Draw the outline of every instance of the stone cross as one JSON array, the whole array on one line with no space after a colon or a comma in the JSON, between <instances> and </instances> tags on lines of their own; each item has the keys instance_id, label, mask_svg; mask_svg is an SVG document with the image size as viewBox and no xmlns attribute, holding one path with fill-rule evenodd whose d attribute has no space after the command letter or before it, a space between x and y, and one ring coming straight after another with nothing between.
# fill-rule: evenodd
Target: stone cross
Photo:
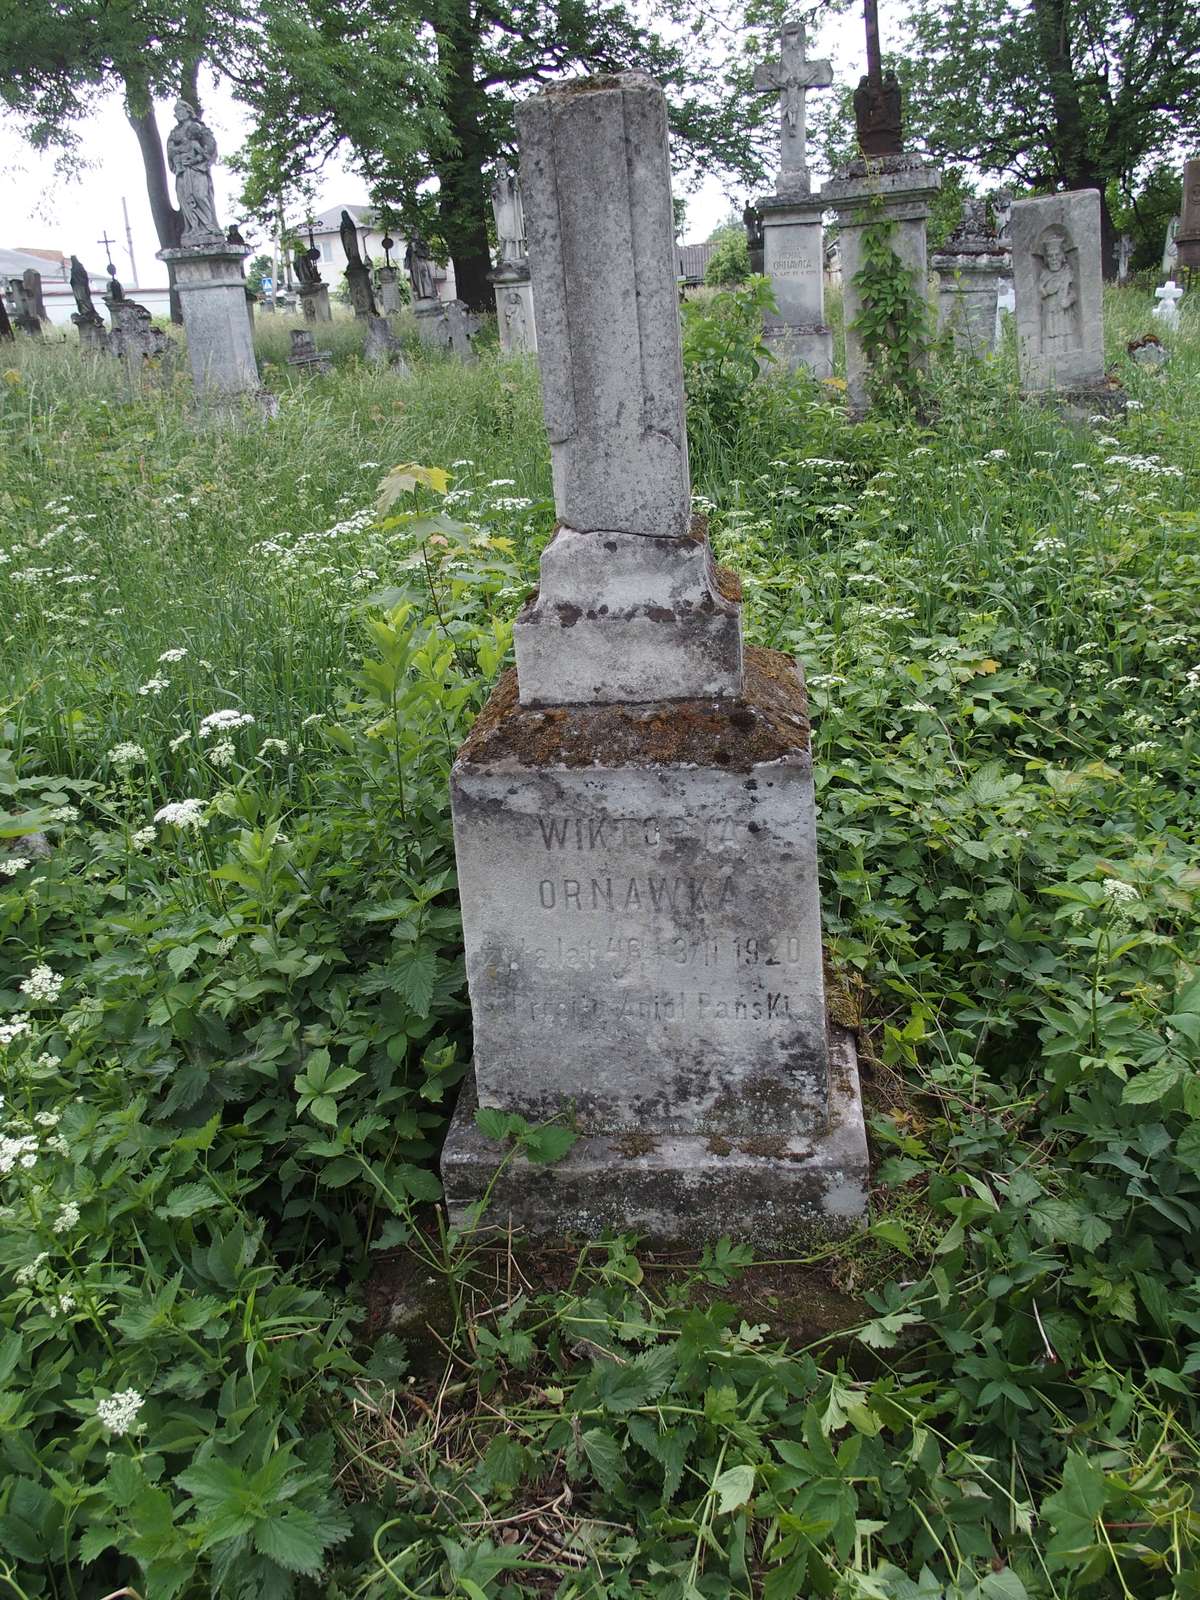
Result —
<instances>
[{"instance_id":1,"label":"stone cross","mask_svg":"<svg viewBox=\"0 0 1200 1600\"><path fill-rule=\"evenodd\" d=\"M1177 331L1180 325L1180 314L1179 303L1183 296L1183 291L1172 279L1156 290L1155 297L1157 303L1152 313L1168 330Z\"/></svg>"},{"instance_id":2,"label":"stone cross","mask_svg":"<svg viewBox=\"0 0 1200 1600\"><path fill-rule=\"evenodd\" d=\"M1133 251L1133 239L1127 234L1122 234L1114 247L1114 256L1117 269L1117 278L1119 282L1125 282L1128 277L1130 261Z\"/></svg>"},{"instance_id":3,"label":"stone cross","mask_svg":"<svg viewBox=\"0 0 1200 1600\"><path fill-rule=\"evenodd\" d=\"M789 17L782 24L780 38L781 50L779 59L755 64L753 80L754 88L760 92L775 91L779 94L780 116L780 166L779 191L786 189L809 191L809 177L806 156L806 93L808 89L828 87L833 82L832 66L828 60L808 60L805 53L805 31L803 21Z\"/></svg>"}]
</instances>

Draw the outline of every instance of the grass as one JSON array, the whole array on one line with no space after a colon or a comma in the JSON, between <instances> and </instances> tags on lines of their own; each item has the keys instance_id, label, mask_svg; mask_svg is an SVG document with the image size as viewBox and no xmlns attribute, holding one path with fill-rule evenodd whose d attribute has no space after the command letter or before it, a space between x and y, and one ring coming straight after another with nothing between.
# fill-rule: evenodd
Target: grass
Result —
<instances>
[{"instance_id":1,"label":"grass","mask_svg":"<svg viewBox=\"0 0 1200 1600\"><path fill-rule=\"evenodd\" d=\"M484 357L470 369L410 347L410 378L363 367L352 322L318 330L337 363L331 376L299 379L285 365L287 327L260 320L258 353L279 417L197 415L182 371L130 398L109 366L65 346L10 346L0 378L0 600L4 621L0 780L20 865L0 879L0 1013L31 1019L4 1053L5 1137L35 1140L37 1165L0 1174L9 1227L0 1239L0 1586L28 1600L134 1587L141 1594L500 1595L962 1597L1193 1595L1200 1329L1200 1018L1195 708L1200 697L1200 332L1193 313L1161 373L1137 367L1124 343L1153 326L1142 290L1107 292L1109 357L1133 404L1124 416L1075 425L1018 397L1011 348L984 367L938 359L927 413L846 422L836 386L689 373L693 482L719 554L743 575L748 633L805 661L814 716L824 928L839 1012L860 1028L877 1180L870 1225L849 1244L762 1266L728 1243L690 1260L658 1258L622 1241L533 1255L438 1230L429 1169L469 1039L445 794L448 758L505 659L509 622L555 519L535 366ZM449 493L414 488L380 521L371 510L384 472L404 462L447 470ZM142 1404L126 1433L107 1427L100 1402L133 1389ZM54 999L20 988L40 962L64 979ZM154 823L163 805L197 800L203 824ZM253 719L220 735L201 727L219 709ZM19 841L36 824L52 845L43 859Z\"/></svg>"}]
</instances>

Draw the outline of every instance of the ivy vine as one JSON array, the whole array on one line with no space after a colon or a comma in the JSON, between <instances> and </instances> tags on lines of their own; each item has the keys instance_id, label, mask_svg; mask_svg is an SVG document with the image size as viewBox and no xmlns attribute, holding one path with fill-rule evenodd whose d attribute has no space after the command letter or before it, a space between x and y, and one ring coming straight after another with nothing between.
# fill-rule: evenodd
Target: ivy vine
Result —
<instances>
[{"instance_id":1,"label":"ivy vine","mask_svg":"<svg viewBox=\"0 0 1200 1600\"><path fill-rule=\"evenodd\" d=\"M853 280L862 304L853 324L863 344L869 366L868 387L873 403L881 406L898 399L913 407L920 401L926 373L925 365L931 342L929 310L923 284L917 282L917 273L903 265L892 244L896 224L878 215L862 228L862 263Z\"/></svg>"}]
</instances>

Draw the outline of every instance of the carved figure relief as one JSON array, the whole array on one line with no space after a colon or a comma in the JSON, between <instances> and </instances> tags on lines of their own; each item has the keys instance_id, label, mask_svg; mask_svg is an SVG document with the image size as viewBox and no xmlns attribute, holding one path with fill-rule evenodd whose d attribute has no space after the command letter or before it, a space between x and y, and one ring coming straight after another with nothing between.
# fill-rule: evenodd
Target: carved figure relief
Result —
<instances>
[{"instance_id":1,"label":"carved figure relief","mask_svg":"<svg viewBox=\"0 0 1200 1600\"><path fill-rule=\"evenodd\" d=\"M166 160L175 180L177 199L183 222L180 244L224 242L224 236L216 217L215 197L210 168L217 157L217 146L212 133L198 117L190 104L182 99L175 104L176 124L166 141Z\"/></svg>"},{"instance_id":2,"label":"carved figure relief","mask_svg":"<svg viewBox=\"0 0 1200 1600\"><path fill-rule=\"evenodd\" d=\"M1046 229L1033 253L1040 264L1037 273L1041 326L1041 347L1044 354L1051 355L1080 348L1082 340L1079 316L1078 282L1075 262L1076 252L1066 228L1056 225Z\"/></svg>"},{"instance_id":3,"label":"carved figure relief","mask_svg":"<svg viewBox=\"0 0 1200 1600\"><path fill-rule=\"evenodd\" d=\"M503 314L508 338L509 349L524 350L528 345L528 327L522 295L514 289L505 293Z\"/></svg>"}]
</instances>

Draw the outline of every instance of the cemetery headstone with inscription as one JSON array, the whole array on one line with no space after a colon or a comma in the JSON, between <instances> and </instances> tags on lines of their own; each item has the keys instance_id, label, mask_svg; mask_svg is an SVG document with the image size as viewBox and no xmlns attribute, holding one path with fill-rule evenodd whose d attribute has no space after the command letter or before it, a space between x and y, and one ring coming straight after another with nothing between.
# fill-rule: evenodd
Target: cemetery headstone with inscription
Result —
<instances>
[{"instance_id":1,"label":"cemetery headstone with inscription","mask_svg":"<svg viewBox=\"0 0 1200 1600\"><path fill-rule=\"evenodd\" d=\"M332 370L332 359L329 352L318 350L313 333L307 329L292 329L290 333L291 351L287 358L288 364L299 371L326 374Z\"/></svg>"},{"instance_id":2,"label":"cemetery headstone with inscription","mask_svg":"<svg viewBox=\"0 0 1200 1600\"><path fill-rule=\"evenodd\" d=\"M630 73L558 85L517 110L558 528L542 557L540 586L515 623L516 669L501 680L457 758L450 785L474 1032L474 1081L462 1093L441 1159L449 1214L460 1225L492 1186L489 1220L555 1236L629 1226L659 1238L694 1241L729 1234L769 1246L852 1229L866 1207L867 1159L853 1043L826 1023L807 708L801 673L792 658L743 644L738 579L714 564L704 523L691 513L665 99L653 79ZM475 1124L474 1105L536 1122L559 1117L578 1126L579 1140L560 1163L538 1168Z\"/></svg>"},{"instance_id":3,"label":"cemetery headstone with inscription","mask_svg":"<svg viewBox=\"0 0 1200 1600\"><path fill-rule=\"evenodd\" d=\"M832 85L832 64L806 58L804 22L788 17L781 27L779 58L755 65L754 86L757 91L778 93L780 112L780 166L774 193L754 202L762 237L762 269L770 277L778 310L765 316L764 337L776 356L794 369L803 363L820 379L833 375L833 333L825 322L824 293L822 205L811 193L811 175L807 164L806 91Z\"/></svg>"},{"instance_id":4,"label":"cemetery headstone with inscription","mask_svg":"<svg viewBox=\"0 0 1200 1600\"><path fill-rule=\"evenodd\" d=\"M1106 389L1104 355L1099 191L1086 189L1015 202L1011 221L1019 371L1022 387L1029 394L1052 392L1101 396Z\"/></svg>"}]
</instances>

